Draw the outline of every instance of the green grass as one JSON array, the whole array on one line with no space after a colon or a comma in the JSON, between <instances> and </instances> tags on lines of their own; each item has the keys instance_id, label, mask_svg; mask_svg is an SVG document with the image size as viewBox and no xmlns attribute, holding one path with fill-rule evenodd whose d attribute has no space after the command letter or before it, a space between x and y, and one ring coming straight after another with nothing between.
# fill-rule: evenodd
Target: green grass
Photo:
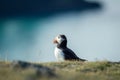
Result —
<instances>
[{"instance_id":1,"label":"green grass","mask_svg":"<svg viewBox=\"0 0 120 80\"><path fill-rule=\"evenodd\" d=\"M120 63L111 63L107 61L102 61L98 62L100 61L94 62L83 62L85 63L76 61L69 62L71 61L67 61L65 62L59 62L43 63L35 63L37 64L45 66L50 68L54 70L54 71L57 76L55 77L47 77L46 75L42 76L40 76L36 75L34 70L30 69L13 69L10 67L10 63L0 62L0 80L120 80Z\"/></svg>"}]
</instances>

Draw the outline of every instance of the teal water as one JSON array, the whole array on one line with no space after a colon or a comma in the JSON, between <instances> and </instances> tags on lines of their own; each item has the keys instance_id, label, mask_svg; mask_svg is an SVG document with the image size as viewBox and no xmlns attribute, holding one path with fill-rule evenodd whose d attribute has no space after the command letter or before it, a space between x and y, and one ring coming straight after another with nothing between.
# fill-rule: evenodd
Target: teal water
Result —
<instances>
[{"instance_id":1,"label":"teal water","mask_svg":"<svg viewBox=\"0 0 120 80\"><path fill-rule=\"evenodd\" d=\"M9 19L1 20L0 25L0 56L2 60L4 60L7 54L8 58L8 60L12 60L16 59L20 60L18 59L25 60L30 60L29 58L31 57L28 57L32 55L31 52L32 48L31 50L31 46L33 46L35 41L35 36L37 28L39 27L42 28L38 31L42 32L42 30L43 26L37 26L38 21L37 17L35 20L35 18L23 19L25 18L21 19L11 19L11 18ZM39 19L39 23L41 23L41 19Z\"/></svg>"}]
</instances>

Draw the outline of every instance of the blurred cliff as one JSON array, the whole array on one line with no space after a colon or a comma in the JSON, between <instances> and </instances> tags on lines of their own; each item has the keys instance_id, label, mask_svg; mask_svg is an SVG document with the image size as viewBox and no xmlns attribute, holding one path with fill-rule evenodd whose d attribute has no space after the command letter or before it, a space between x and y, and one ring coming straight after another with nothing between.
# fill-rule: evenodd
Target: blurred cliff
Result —
<instances>
[{"instance_id":1,"label":"blurred cliff","mask_svg":"<svg viewBox=\"0 0 120 80\"><path fill-rule=\"evenodd\" d=\"M83 0L0 0L0 17L24 17L22 16L26 17L35 16L33 17L37 16L35 17L42 16L40 17L48 16L58 13L66 12L77 11L83 11L91 9L97 9L101 8L101 4L97 2L90 2Z\"/></svg>"}]
</instances>

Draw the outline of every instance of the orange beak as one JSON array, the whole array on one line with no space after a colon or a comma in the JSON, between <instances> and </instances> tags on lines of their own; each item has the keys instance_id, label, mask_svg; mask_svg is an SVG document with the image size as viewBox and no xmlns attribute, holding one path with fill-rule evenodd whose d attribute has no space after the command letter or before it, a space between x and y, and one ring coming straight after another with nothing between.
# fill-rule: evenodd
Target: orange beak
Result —
<instances>
[{"instance_id":1,"label":"orange beak","mask_svg":"<svg viewBox=\"0 0 120 80\"><path fill-rule=\"evenodd\" d=\"M57 39L55 38L53 41L54 45L56 43L58 43Z\"/></svg>"}]
</instances>

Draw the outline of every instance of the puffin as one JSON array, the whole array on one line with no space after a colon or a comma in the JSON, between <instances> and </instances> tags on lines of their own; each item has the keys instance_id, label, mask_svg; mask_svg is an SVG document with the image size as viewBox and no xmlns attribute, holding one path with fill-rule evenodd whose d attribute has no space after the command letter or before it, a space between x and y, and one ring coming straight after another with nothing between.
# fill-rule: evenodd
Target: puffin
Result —
<instances>
[{"instance_id":1,"label":"puffin","mask_svg":"<svg viewBox=\"0 0 120 80\"><path fill-rule=\"evenodd\" d=\"M54 38L53 43L57 45L56 46L54 52L55 56L58 61L87 61L84 59L82 59L77 56L72 50L67 47L67 39L65 35L64 34L60 34Z\"/></svg>"}]
</instances>

